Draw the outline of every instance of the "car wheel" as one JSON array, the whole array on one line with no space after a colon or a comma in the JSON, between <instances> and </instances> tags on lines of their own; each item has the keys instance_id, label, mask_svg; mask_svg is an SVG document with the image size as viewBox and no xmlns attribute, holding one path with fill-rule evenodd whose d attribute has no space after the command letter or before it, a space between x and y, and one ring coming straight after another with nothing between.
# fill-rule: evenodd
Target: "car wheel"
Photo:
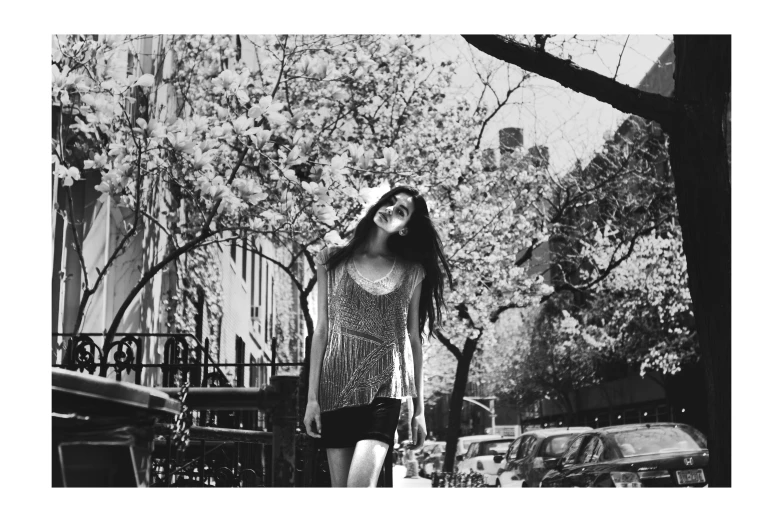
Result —
<instances>
[{"instance_id":1,"label":"car wheel","mask_svg":"<svg viewBox=\"0 0 783 522\"><path fill-rule=\"evenodd\" d=\"M500 481L498 479L495 486L498 488L501 488L502 486Z\"/></svg>"},{"instance_id":2,"label":"car wheel","mask_svg":"<svg viewBox=\"0 0 783 522\"><path fill-rule=\"evenodd\" d=\"M524 481L521 483L521 487L524 488L526 488L530 486Z\"/></svg>"}]
</instances>

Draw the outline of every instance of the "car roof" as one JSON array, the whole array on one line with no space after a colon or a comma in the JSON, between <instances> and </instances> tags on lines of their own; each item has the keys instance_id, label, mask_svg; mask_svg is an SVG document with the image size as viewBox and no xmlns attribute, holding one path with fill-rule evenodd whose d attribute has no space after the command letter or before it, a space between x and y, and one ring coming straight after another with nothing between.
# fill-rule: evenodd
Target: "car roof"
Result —
<instances>
[{"instance_id":1,"label":"car roof","mask_svg":"<svg viewBox=\"0 0 783 522\"><path fill-rule=\"evenodd\" d=\"M549 428L537 429L524 432L521 436L532 435L539 437L545 437L555 435L568 434L581 433L593 430L590 427L576 426L575 427L561 428L563 427Z\"/></svg>"},{"instance_id":2,"label":"car roof","mask_svg":"<svg viewBox=\"0 0 783 522\"><path fill-rule=\"evenodd\" d=\"M659 427L671 427L688 426L683 423L639 423L637 424L629 424L609 426L597 428L593 431L601 433L615 433L627 431L633 431L641 429Z\"/></svg>"},{"instance_id":3,"label":"car roof","mask_svg":"<svg viewBox=\"0 0 783 522\"><path fill-rule=\"evenodd\" d=\"M513 442L514 439L507 437L499 437L495 439L485 439L468 441L472 444L478 444L482 442Z\"/></svg>"},{"instance_id":4,"label":"car roof","mask_svg":"<svg viewBox=\"0 0 783 522\"><path fill-rule=\"evenodd\" d=\"M484 434L486 435L473 435L461 437L457 440L465 442L472 442L488 440L505 440L512 439L512 437Z\"/></svg>"}]
</instances>

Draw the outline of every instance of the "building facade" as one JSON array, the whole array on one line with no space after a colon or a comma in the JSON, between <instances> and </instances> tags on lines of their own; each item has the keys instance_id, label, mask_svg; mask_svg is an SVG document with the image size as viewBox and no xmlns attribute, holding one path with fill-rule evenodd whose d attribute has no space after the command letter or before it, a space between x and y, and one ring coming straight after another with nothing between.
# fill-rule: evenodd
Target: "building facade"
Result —
<instances>
[{"instance_id":1,"label":"building facade","mask_svg":"<svg viewBox=\"0 0 783 522\"><path fill-rule=\"evenodd\" d=\"M140 335L141 344L141 364L163 365L172 334L183 334L209 351L212 372L220 385L255 387L267 384L273 373L297 373L303 360L307 331L296 286L284 267L292 260L287 245L275 245L267 238L224 238L206 248L200 256L186 254L152 277L125 312L116 337L126 334ZM154 211L149 219L144 219L85 307L80 308L85 280L103 268L123 238L129 210L104 197L95 188L101 181L100 170L83 170L81 180L73 183L70 199L57 176L53 176L52 296L52 364L63 364L68 340L75 334L86 333L98 346L123 301L145 272L170 252L169 238L151 219L167 224L174 230L186 217L185 209L164 183L152 193ZM176 73L166 45L167 35L137 37L116 50L103 66L113 69L113 75L153 75L157 81L148 99L140 99L128 111L141 118L153 111L157 114L176 103L173 87L165 81ZM164 374L160 368L144 368L139 379L134 371L117 373L111 368L106 376L152 386L164 386ZM53 104L53 138L57 141L76 115ZM198 270L219 274L215 286L200 285L193 263L207 263ZM304 282L314 276L301 258L291 266L291 274ZM75 246L74 230L82 248L84 263L83 270ZM317 287L307 300L314 318ZM81 308L84 314L79 327L75 327ZM63 210L72 207L71 220Z\"/></svg>"}]
</instances>

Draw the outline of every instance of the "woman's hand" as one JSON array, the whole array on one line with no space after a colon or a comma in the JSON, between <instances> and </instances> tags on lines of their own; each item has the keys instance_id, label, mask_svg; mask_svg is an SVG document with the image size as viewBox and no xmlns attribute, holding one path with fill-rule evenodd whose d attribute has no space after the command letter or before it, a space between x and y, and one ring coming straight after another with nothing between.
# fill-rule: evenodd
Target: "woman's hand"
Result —
<instances>
[{"instance_id":1,"label":"woman's hand","mask_svg":"<svg viewBox=\"0 0 783 522\"><path fill-rule=\"evenodd\" d=\"M315 438L321 438L321 416L320 407L317 401L312 400L307 403L304 419L305 428L308 435ZM314 423L316 427L312 427Z\"/></svg>"},{"instance_id":2,"label":"woman's hand","mask_svg":"<svg viewBox=\"0 0 783 522\"><path fill-rule=\"evenodd\" d=\"M414 413L411 424L411 441L413 449L418 449L422 447L427 435L426 423L423 410L419 413Z\"/></svg>"}]
</instances>

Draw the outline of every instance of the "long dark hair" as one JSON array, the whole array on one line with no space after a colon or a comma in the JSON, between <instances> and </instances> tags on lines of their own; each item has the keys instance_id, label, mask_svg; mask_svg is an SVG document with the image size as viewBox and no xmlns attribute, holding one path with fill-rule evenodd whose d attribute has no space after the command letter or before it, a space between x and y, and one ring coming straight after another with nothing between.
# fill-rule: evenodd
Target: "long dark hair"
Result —
<instances>
[{"instance_id":1,"label":"long dark hair","mask_svg":"<svg viewBox=\"0 0 783 522\"><path fill-rule=\"evenodd\" d=\"M443 286L444 274L448 279L450 287L454 287L449 265L444 253L440 238L430 218L429 210L425 200L418 190L407 186L397 186L386 193L370 208L358 224L350 241L333 253L326 263L329 270L333 269L344 261L349 259L358 249L366 243L375 224L374 216L381 207L389 204L392 197L401 193L411 195L413 202L413 212L407 225L408 233L404 236L395 234L388 238L388 247L393 254L408 261L421 264L426 272L426 276L422 283L419 305L419 336L423 338L424 326L428 323L431 336L434 329L441 320L441 310L443 306Z\"/></svg>"}]
</instances>

